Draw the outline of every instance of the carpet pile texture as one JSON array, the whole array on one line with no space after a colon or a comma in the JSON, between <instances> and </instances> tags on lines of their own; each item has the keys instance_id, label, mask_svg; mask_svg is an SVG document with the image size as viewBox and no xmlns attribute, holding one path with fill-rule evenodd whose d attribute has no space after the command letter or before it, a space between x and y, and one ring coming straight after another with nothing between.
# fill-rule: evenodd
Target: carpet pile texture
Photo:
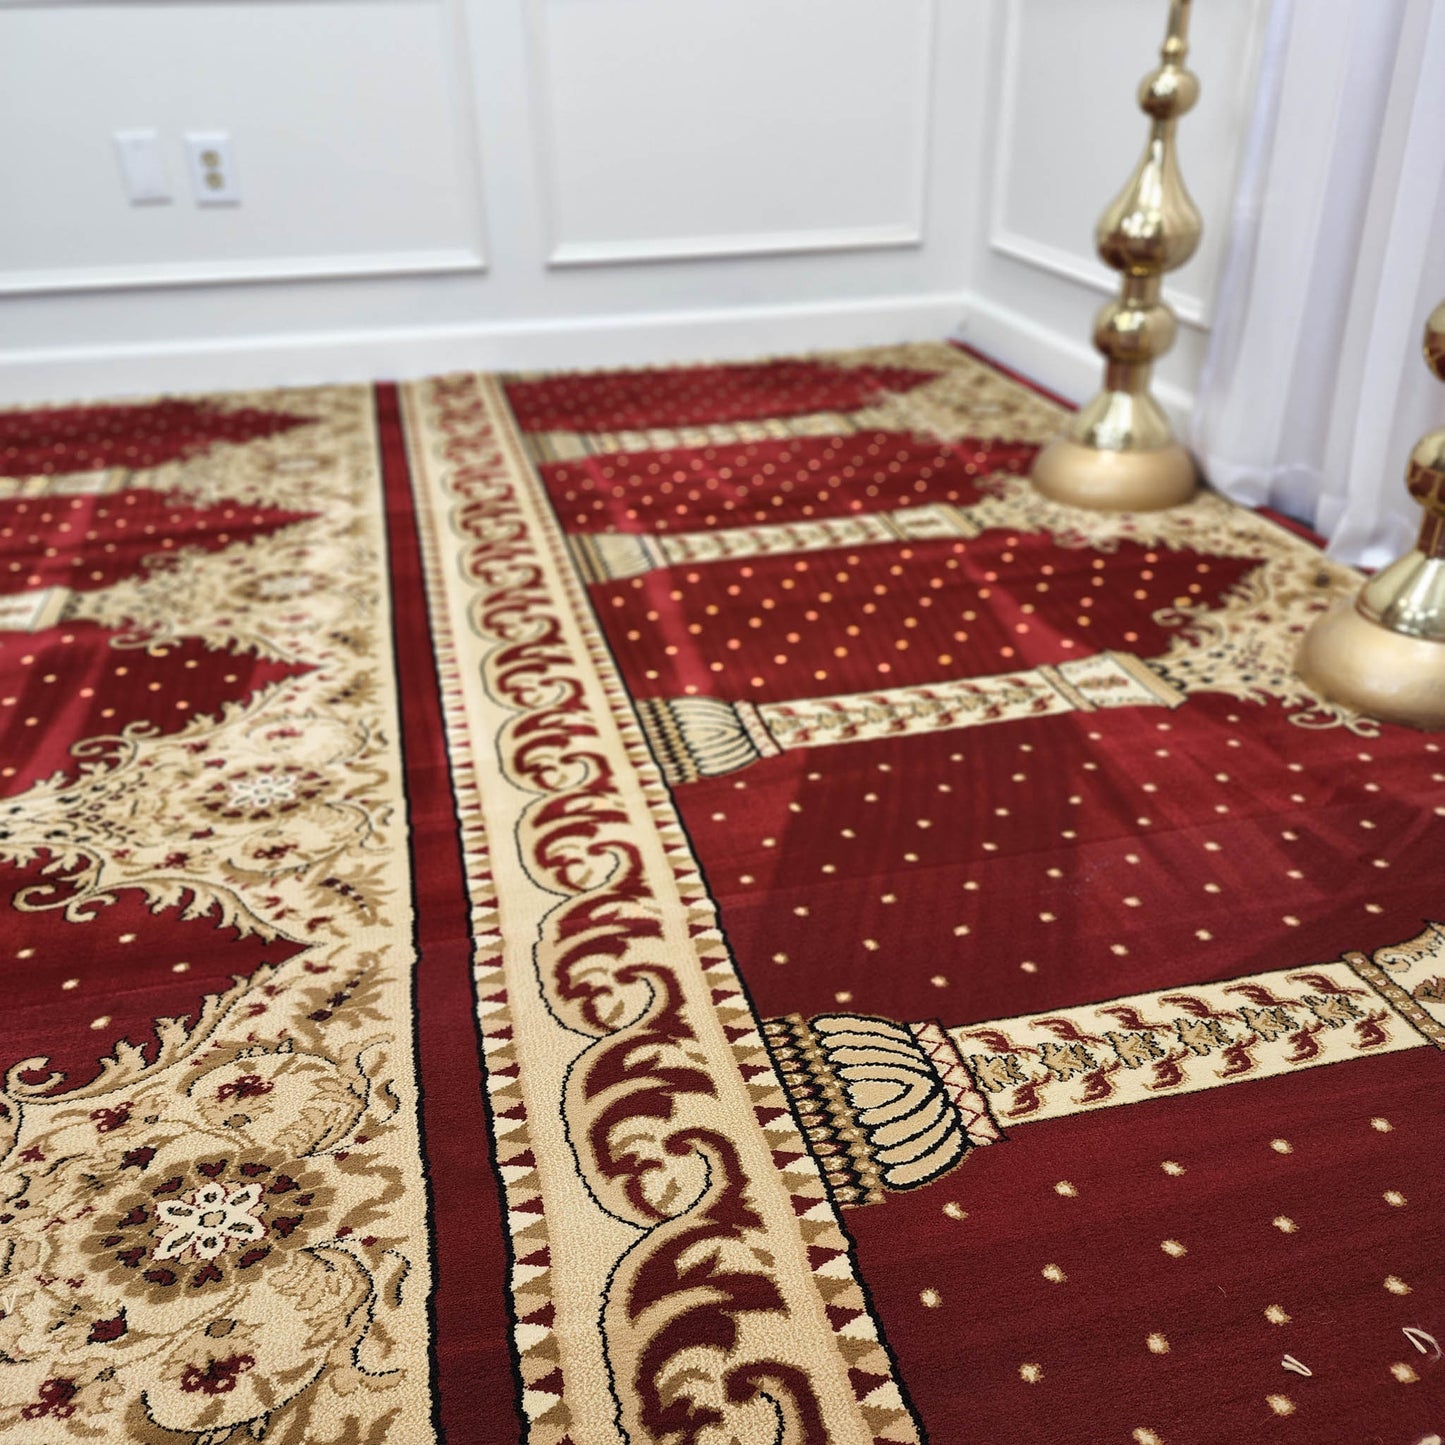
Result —
<instances>
[{"instance_id":1,"label":"carpet pile texture","mask_svg":"<svg viewBox=\"0 0 1445 1445\"><path fill-rule=\"evenodd\" d=\"M717 1445L1357 1442L1417 1445L1445 1431L1445 743L1324 704L1290 670L1301 631L1360 580L1293 530L1209 494L1158 515L1085 515L1038 498L1026 471L1065 413L1056 402L960 348L930 344L745 365L497 377L48 408L0 415L0 1441L354 1445L364 1442Z\"/></svg>"}]
</instances>

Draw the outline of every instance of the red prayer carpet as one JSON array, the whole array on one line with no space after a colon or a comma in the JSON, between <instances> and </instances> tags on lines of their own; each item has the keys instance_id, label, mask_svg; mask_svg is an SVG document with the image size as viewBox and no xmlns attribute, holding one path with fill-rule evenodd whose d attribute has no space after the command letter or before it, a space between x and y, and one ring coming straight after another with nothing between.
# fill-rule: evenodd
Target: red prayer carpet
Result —
<instances>
[{"instance_id":1,"label":"red prayer carpet","mask_svg":"<svg viewBox=\"0 0 1445 1445\"><path fill-rule=\"evenodd\" d=\"M222 1445L410 1441L724 1445L1324 1442L1419 1445L1445 1434L1445 897L1445 743L1323 703L1291 671L1302 630L1360 580L1290 529L1208 493L1169 513L1095 516L1038 498L1026 472L1064 413L1057 402L960 348L928 344L753 364L412 382L0 413L0 1441Z\"/></svg>"}]
</instances>

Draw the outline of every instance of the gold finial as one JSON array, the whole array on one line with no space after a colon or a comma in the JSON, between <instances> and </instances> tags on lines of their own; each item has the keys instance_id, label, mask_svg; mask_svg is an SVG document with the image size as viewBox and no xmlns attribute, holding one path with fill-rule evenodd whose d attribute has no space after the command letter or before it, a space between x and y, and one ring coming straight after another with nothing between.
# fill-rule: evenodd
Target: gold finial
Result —
<instances>
[{"instance_id":1,"label":"gold finial","mask_svg":"<svg viewBox=\"0 0 1445 1445\"><path fill-rule=\"evenodd\" d=\"M1424 435L1410 455L1406 479L1409 492L1425 509L1416 546L1364 585L1354 602L1342 605L1318 621L1304 639L1296 665L1303 679L1325 696L1371 716L1432 730L1445 728L1445 426ZM1426 322L1423 347L1426 363L1436 377L1445 382L1445 304L1439 304Z\"/></svg>"},{"instance_id":2,"label":"gold finial","mask_svg":"<svg viewBox=\"0 0 1445 1445\"><path fill-rule=\"evenodd\" d=\"M1202 235L1202 222L1179 174L1175 142L1177 122L1198 100L1198 80L1185 66L1190 0L1172 0L1160 67L1146 76L1138 91L1139 106L1152 120L1144 153L1125 187L1103 215L1096 230L1097 251L1106 264L1124 275L1119 297L1102 308L1095 319L1093 342L1106 359L1103 391L1076 415L1064 435L1049 445L1036 460L1031 477L1038 490L1055 500L1104 510L1154 510L1178 504L1192 495L1196 481L1193 459L1175 439L1167 419L1149 392L1153 363L1171 347L1177 330L1174 315L1160 298L1163 276L1191 258Z\"/></svg>"}]
</instances>

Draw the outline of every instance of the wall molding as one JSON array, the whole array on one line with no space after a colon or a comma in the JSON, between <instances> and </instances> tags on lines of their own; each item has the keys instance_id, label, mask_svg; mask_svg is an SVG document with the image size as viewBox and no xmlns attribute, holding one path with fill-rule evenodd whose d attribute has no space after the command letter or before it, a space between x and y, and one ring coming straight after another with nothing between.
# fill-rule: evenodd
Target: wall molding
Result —
<instances>
[{"instance_id":1,"label":"wall molding","mask_svg":"<svg viewBox=\"0 0 1445 1445\"><path fill-rule=\"evenodd\" d=\"M439 0L445 8L451 39L451 108L454 120L453 133L459 144L461 176L457 179L467 192L473 244L465 248L476 257L476 266L470 269L485 270L487 266L486 210L481 149L480 116L475 78L471 65L471 38L467 13L467 0Z\"/></svg>"},{"instance_id":2,"label":"wall molding","mask_svg":"<svg viewBox=\"0 0 1445 1445\"><path fill-rule=\"evenodd\" d=\"M1103 295L1112 297L1118 295L1119 275L1062 248L994 226L990 230L988 241L993 252L1082 285ZM1180 322L1202 332L1211 326L1200 298L1165 286L1162 296Z\"/></svg>"},{"instance_id":3,"label":"wall molding","mask_svg":"<svg viewBox=\"0 0 1445 1445\"><path fill-rule=\"evenodd\" d=\"M451 128L459 150L456 186L465 195L467 216L461 244L374 251L224 258L169 262L0 270L0 297L217 285L486 272L485 219L476 99L468 58L470 52L465 0L403 0L417 8L441 13ZM87 8L108 0L0 0L0 9ZM267 0L280 10L286 0ZM355 0L328 0L334 4L359 3Z\"/></svg>"},{"instance_id":4,"label":"wall molding","mask_svg":"<svg viewBox=\"0 0 1445 1445\"><path fill-rule=\"evenodd\" d=\"M552 79L547 63L547 0L524 0L526 67L532 109L535 161L542 207L547 267L554 268L645 263L744 256L915 247L925 244L936 70L932 60L938 23L938 0L927 0L920 32L920 67L923 82L916 89L914 122L920 139L913 164L911 216L903 221L870 226L751 232L705 236L674 236L635 240L565 239L561 232L561 192Z\"/></svg>"},{"instance_id":5,"label":"wall molding","mask_svg":"<svg viewBox=\"0 0 1445 1445\"><path fill-rule=\"evenodd\" d=\"M1087 256L1012 230L1007 220L1007 182L1012 171L1008 163L1013 151L1020 53L1020 0L994 0L996 22L1002 17L996 33L1001 33L999 62L998 129L988 189L986 236L990 251L1081 285L1103 295L1114 296L1118 289L1118 277L1095 260L1091 251ZM1203 298L1166 286L1162 295L1181 323L1205 332L1211 324ZM1100 214L1109 203L1111 196L1100 196L1098 206Z\"/></svg>"},{"instance_id":6,"label":"wall molding","mask_svg":"<svg viewBox=\"0 0 1445 1445\"><path fill-rule=\"evenodd\" d=\"M114 4L116 0L0 0L0 10L57 9L90 9L107 7ZM436 3L436 0L309 0L314 4L352 5L361 3L410 4L424 5ZM259 3L273 4L280 8L289 4L291 0L259 0Z\"/></svg>"},{"instance_id":7,"label":"wall molding","mask_svg":"<svg viewBox=\"0 0 1445 1445\"><path fill-rule=\"evenodd\" d=\"M916 247L925 243L921 227L901 224L862 227L830 228L708 236L668 238L646 241L563 242L554 246L547 259L548 266L559 267L616 264L757 255Z\"/></svg>"},{"instance_id":8,"label":"wall molding","mask_svg":"<svg viewBox=\"0 0 1445 1445\"><path fill-rule=\"evenodd\" d=\"M319 279L480 272L487 270L482 252L468 248L440 248L408 251L164 263L124 266L83 266L44 271L0 273L0 296L230 284L302 281Z\"/></svg>"},{"instance_id":9,"label":"wall molding","mask_svg":"<svg viewBox=\"0 0 1445 1445\"><path fill-rule=\"evenodd\" d=\"M1059 394L1081 404L1099 390L1104 362L1100 355L1084 342L1045 327L1021 314L972 294L966 298L965 317L952 334ZM1193 395L1180 385L1156 378L1150 388L1179 435L1186 436L1194 404Z\"/></svg>"},{"instance_id":10,"label":"wall molding","mask_svg":"<svg viewBox=\"0 0 1445 1445\"><path fill-rule=\"evenodd\" d=\"M459 370L605 367L794 354L800 351L848 348L946 336L957 327L969 301L963 292L879 296L867 300L484 323L377 330L336 331L131 346L104 346L0 352L0 404L15 405L93 396L141 395L408 378Z\"/></svg>"}]
</instances>

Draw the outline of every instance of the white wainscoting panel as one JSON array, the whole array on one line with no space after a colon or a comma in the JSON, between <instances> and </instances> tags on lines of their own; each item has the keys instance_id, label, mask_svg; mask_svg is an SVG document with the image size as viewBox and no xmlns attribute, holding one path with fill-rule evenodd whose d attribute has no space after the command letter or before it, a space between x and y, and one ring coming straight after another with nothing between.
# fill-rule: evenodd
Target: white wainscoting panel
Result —
<instances>
[{"instance_id":1,"label":"white wainscoting panel","mask_svg":"<svg viewBox=\"0 0 1445 1445\"><path fill-rule=\"evenodd\" d=\"M1099 216L1122 188L1143 150L1150 123L1137 106L1138 83L1156 66L1168 15L1167 0L991 0L983 43L992 79L990 102L999 122L985 143L982 179L987 198L982 225L971 252L970 298L962 336L1079 402L1098 390L1104 363L1092 346L1093 319L1105 297L1117 294L1118 276L1096 258L1093 232ZM1193 259L1168 279L1163 292L1182 323L1174 345L1157 365L1153 391L1178 426L1186 421L1206 351L1211 310L1230 227L1235 183L1252 109L1255 81L1269 0L1202 0L1193 6L1189 65L1201 79L1201 100L1179 124L1178 145L1183 178L1204 219L1204 238Z\"/></svg>"},{"instance_id":2,"label":"white wainscoting panel","mask_svg":"<svg viewBox=\"0 0 1445 1445\"><path fill-rule=\"evenodd\" d=\"M923 241L935 0L530 0L533 81L553 266L915 245Z\"/></svg>"},{"instance_id":3,"label":"white wainscoting panel","mask_svg":"<svg viewBox=\"0 0 1445 1445\"><path fill-rule=\"evenodd\" d=\"M1168 10L1162 0L995 0L1003 12L998 42L1000 123L991 197L990 245L996 252L1106 294L1117 290L1117 276L1097 261L1092 240L1096 219L1122 187L1143 148L1149 122L1137 106L1136 91L1141 78L1156 65ZM1205 326L1227 235L1240 144L1252 103L1257 44L1267 0L1203 0L1193 8L1189 65L1201 79L1201 100L1179 123L1178 144L1182 176L1205 221L1204 239L1194 259L1166 285L1166 297L1186 325Z\"/></svg>"},{"instance_id":4,"label":"white wainscoting panel","mask_svg":"<svg viewBox=\"0 0 1445 1445\"><path fill-rule=\"evenodd\" d=\"M0 227L0 294L474 270L483 266L479 178L460 0L377 0L359 5L313 0L263 4L217 3L52 4L0 8L0 76L9 123L0 139L0 187L7 219ZM238 206L197 207L191 194L182 135L192 131L224 130L232 136L242 200ZM126 127L158 130L174 195L168 204L132 206L126 200L111 135Z\"/></svg>"},{"instance_id":5,"label":"white wainscoting panel","mask_svg":"<svg viewBox=\"0 0 1445 1445\"><path fill-rule=\"evenodd\" d=\"M962 322L970 340L1077 398L1098 384L1090 321L1113 277L1092 259L1092 225L1138 155L1146 129L1133 90L1158 53L1167 0L0 0L0 294L0 401L398 375L458 368L652 363L939 336ZM1159 370L1160 396L1178 410L1194 390L1267 0L1198 0L1194 44L1204 99L1180 130L1185 176L1207 216L1204 252L1176 281L1187 324ZM185 189L184 131L230 131L243 204L198 209ZM168 206L129 207L110 135L139 127L161 132L176 194Z\"/></svg>"}]
</instances>

